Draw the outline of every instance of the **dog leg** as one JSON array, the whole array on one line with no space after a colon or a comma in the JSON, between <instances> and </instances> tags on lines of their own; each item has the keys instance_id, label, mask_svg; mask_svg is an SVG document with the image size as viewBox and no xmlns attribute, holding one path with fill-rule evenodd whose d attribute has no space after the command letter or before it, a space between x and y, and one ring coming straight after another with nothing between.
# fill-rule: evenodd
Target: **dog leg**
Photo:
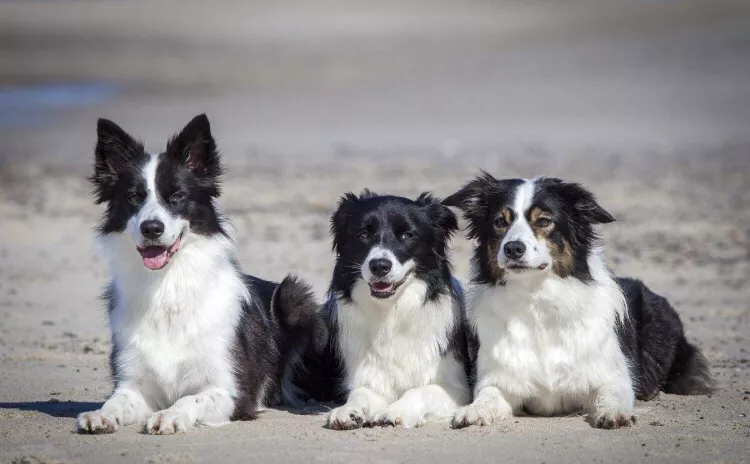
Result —
<instances>
[{"instance_id":1,"label":"dog leg","mask_svg":"<svg viewBox=\"0 0 750 464\"><path fill-rule=\"evenodd\" d=\"M121 385L104 404L101 409L80 414L77 419L77 428L80 433L98 434L115 432L119 427L143 421L149 413L153 412L140 392L136 389Z\"/></svg>"},{"instance_id":2,"label":"dog leg","mask_svg":"<svg viewBox=\"0 0 750 464\"><path fill-rule=\"evenodd\" d=\"M457 429L466 427L472 425L490 425L496 420L509 418L513 416L513 407L499 389L493 385L482 389L477 395L474 401L470 405L460 408L456 413L452 422L452 426Z\"/></svg>"},{"instance_id":3,"label":"dog leg","mask_svg":"<svg viewBox=\"0 0 750 464\"><path fill-rule=\"evenodd\" d=\"M329 413L327 421L327 427L336 430L348 430L361 427L366 421L387 407L387 401L380 395L365 387L361 387L354 390L350 393L346 404L340 407L334 409Z\"/></svg>"},{"instance_id":4,"label":"dog leg","mask_svg":"<svg viewBox=\"0 0 750 464\"><path fill-rule=\"evenodd\" d=\"M629 382L624 382L619 384L601 386L594 394L592 400L592 404L594 424L596 428L614 429L622 427L629 427L637 420L633 414L635 399L633 389Z\"/></svg>"},{"instance_id":5,"label":"dog leg","mask_svg":"<svg viewBox=\"0 0 750 464\"><path fill-rule=\"evenodd\" d=\"M459 405L465 404L469 398L468 391L464 392L461 388L433 384L409 390L397 401L388 406L383 412L374 416L370 423L379 426L399 426L407 428L420 426L429 421L439 421L451 418Z\"/></svg>"},{"instance_id":6,"label":"dog leg","mask_svg":"<svg viewBox=\"0 0 750 464\"><path fill-rule=\"evenodd\" d=\"M170 408L151 414L146 421L145 433L165 435L187 430L197 425L214 426L220 426L229 422L234 409L235 403L228 391L218 388L213 388L195 395L185 396L177 401Z\"/></svg>"}]
</instances>

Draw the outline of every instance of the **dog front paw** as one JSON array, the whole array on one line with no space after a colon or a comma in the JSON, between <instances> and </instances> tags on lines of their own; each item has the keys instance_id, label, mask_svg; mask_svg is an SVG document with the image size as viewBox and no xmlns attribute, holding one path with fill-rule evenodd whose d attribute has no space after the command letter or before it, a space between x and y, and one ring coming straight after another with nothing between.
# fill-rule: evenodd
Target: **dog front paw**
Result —
<instances>
[{"instance_id":1,"label":"dog front paw","mask_svg":"<svg viewBox=\"0 0 750 464\"><path fill-rule=\"evenodd\" d=\"M118 430L121 418L110 412L105 413L101 410L82 413L77 417L77 429L79 433L86 434L97 434L112 433Z\"/></svg>"},{"instance_id":2,"label":"dog front paw","mask_svg":"<svg viewBox=\"0 0 750 464\"><path fill-rule=\"evenodd\" d=\"M469 405L458 409L451 424L454 429L461 429L472 425L487 426L492 424L497 419L502 419L505 417L497 417L494 411L479 405Z\"/></svg>"},{"instance_id":3,"label":"dog front paw","mask_svg":"<svg viewBox=\"0 0 750 464\"><path fill-rule=\"evenodd\" d=\"M359 428L365 423L365 417L363 413L360 409L351 407L345 405L334 409L329 413L327 421L327 427L334 430L349 430Z\"/></svg>"},{"instance_id":4,"label":"dog front paw","mask_svg":"<svg viewBox=\"0 0 750 464\"><path fill-rule=\"evenodd\" d=\"M408 428L421 426L422 423L419 418L411 417L404 411L399 408L388 407L389 408L373 417L372 420L368 421L367 425L371 427L379 426L380 427L401 427Z\"/></svg>"},{"instance_id":5,"label":"dog front paw","mask_svg":"<svg viewBox=\"0 0 750 464\"><path fill-rule=\"evenodd\" d=\"M165 435L174 434L178 432L183 432L189 429L192 425L187 414L181 411L167 409L152 414L148 417L143 431L148 434Z\"/></svg>"},{"instance_id":6,"label":"dog front paw","mask_svg":"<svg viewBox=\"0 0 750 464\"><path fill-rule=\"evenodd\" d=\"M594 424L596 428L607 429L616 429L625 427L629 427L635 423L636 423L636 417L631 414L626 414L614 411L616 412L608 412L600 413L595 419Z\"/></svg>"}]
</instances>

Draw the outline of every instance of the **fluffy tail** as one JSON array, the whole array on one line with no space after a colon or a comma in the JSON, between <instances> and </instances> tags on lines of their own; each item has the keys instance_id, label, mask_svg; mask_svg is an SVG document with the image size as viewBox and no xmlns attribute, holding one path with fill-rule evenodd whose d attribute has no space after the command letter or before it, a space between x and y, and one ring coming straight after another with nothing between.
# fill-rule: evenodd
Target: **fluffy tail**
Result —
<instances>
[{"instance_id":1,"label":"fluffy tail","mask_svg":"<svg viewBox=\"0 0 750 464\"><path fill-rule=\"evenodd\" d=\"M272 307L280 323L294 345L303 349L311 347L318 351L324 347L327 339L327 330L321 314L321 306L316 302L310 285L293 275L287 275L276 288L272 297Z\"/></svg>"},{"instance_id":2,"label":"fluffy tail","mask_svg":"<svg viewBox=\"0 0 750 464\"><path fill-rule=\"evenodd\" d=\"M292 381L294 374L305 352L310 351L317 353L325 348L328 338L328 332L327 327L323 319L320 305L316 302L310 286L302 280L292 275L287 275L276 288L272 297L271 306L286 336L288 353L285 370L283 375L281 389L282 397L285 403L292 406L299 407L303 403L299 400L301 393Z\"/></svg>"},{"instance_id":3,"label":"fluffy tail","mask_svg":"<svg viewBox=\"0 0 750 464\"><path fill-rule=\"evenodd\" d=\"M664 387L664 391L668 393L684 395L696 395L707 394L713 391L714 387L714 383L711 377L709 368L706 360L698 348L688 342L684 336L678 341L674 360L667 377L667 381Z\"/></svg>"}]
</instances>

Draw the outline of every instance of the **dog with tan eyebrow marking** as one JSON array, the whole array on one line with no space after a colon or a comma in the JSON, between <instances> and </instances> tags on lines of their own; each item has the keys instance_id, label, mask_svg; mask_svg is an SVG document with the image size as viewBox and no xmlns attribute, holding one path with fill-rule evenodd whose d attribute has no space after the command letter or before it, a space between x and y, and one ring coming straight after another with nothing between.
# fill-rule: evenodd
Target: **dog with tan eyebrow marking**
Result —
<instances>
[{"instance_id":1,"label":"dog with tan eyebrow marking","mask_svg":"<svg viewBox=\"0 0 750 464\"><path fill-rule=\"evenodd\" d=\"M469 298L469 315L477 330L480 345L477 362L477 377L473 403L458 410L453 420L454 428L487 424L522 413L547 416L587 411L597 428L619 428L633 424L635 399L650 400L661 391L678 394L704 394L710 392L713 385L706 362L699 349L687 341L679 316L664 297L657 295L638 280L613 277L605 263L602 245L593 226L614 222L614 218L596 202L594 195L579 184L551 178L497 180L486 172L443 201L446 205L461 208L469 224L468 236L477 240L473 260L473 285Z\"/></svg>"}]
</instances>

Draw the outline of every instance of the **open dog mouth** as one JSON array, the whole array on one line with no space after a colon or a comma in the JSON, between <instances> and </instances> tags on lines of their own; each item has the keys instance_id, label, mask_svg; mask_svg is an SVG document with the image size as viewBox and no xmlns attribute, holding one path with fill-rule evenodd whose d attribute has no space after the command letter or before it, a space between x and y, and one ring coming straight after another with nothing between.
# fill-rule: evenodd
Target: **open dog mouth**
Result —
<instances>
[{"instance_id":1,"label":"open dog mouth","mask_svg":"<svg viewBox=\"0 0 750 464\"><path fill-rule=\"evenodd\" d=\"M142 258L144 266L151 270L159 270L166 266L173 255L180 250L182 233L173 244L167 247L163 246L148 246L144 248L136 247Z\"/></svg>"},{"instance_id":2,"label":"open dog mouth","mask_svg":"<svg viewBox=\"0 0 750 464\"><path fill-rule=\"evenodd\" d=\"M409 273L407 273L401 281L397 282L373 281L369 283L370 288L371 292L371 296L376 298L383 299L388 298L394 295L399 287L403 284L408 277Z\"/></svg>"}]
</instances>

